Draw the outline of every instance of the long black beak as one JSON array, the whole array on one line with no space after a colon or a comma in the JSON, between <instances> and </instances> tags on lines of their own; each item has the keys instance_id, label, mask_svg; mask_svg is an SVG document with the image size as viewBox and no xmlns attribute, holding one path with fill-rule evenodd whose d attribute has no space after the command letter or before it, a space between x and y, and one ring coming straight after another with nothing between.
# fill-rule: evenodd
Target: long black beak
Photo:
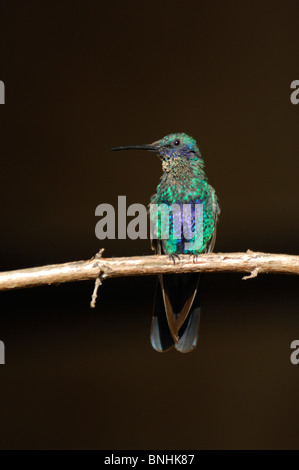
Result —
<instances>
[{"instance_id":1,"label":"long black beak","mask_svg":"<svg viewBox=\"0 0 299 470\"><path fill-rule=\"evenodd\" d=\"M154 152L158 151L159 147L157 145L151 144L144 144L144 145L126 146L118 147L109 149L112 151L127 150L129 150L134 149L152 151Z\"/></svg>"}]
</instances>

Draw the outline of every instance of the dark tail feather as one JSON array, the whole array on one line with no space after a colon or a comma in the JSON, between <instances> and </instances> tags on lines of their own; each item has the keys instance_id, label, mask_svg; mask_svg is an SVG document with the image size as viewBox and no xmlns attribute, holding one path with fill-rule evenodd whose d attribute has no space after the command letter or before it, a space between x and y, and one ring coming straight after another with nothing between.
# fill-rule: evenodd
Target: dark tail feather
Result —
<instances>
[{"instance_id":1,"label":"dark tail feather","mask_svg":"<svg viewBox=\"0 0 299 470\"><path fill-rule=\"evenodd\" d=\"M179 332L179 341L175 344L175 348L182 353L190 352L194 350L197 344L199 327L200 313L200 294L198 290L194 299L193 303L187 318L184 324L181 328Z\"/></svg>"},{"instance_id":2,"label":"dark tail feather","mask_svg":"<svg viewBox=\"0 0 299 470\"><path fill-rule=\"evenodd\" d=\"M156 293L155 296L154 311L152 319L151 334L151 343L154 349L160 352L166 351L174 345L174 341L170 331L167 319L166 314L164 303L163 296L159 279L157 279Z\"/></svg>"},{"instance_id":3,"label":"dark tail feather","mask_svg":"<svg viewBox=\"0 0 299 470\"><path fill-rule=\"evenodd\" d=\"M198 334L200 307L200 298L198 290L197 291L187 316L179 331L179 340L175 343L169 327L161 285L158 280L157 284L154 311L152 320L151 335L151 341L153 348L160 352L166 351L173 346L179 351L184 353L192 351L196 346ZM170 301L175 321L177 321L187 299L194 295L194 289L197 289L199 276L198 274L185 274L181 275L164 275L162 284Z\"/></svg>"}]
</instances>

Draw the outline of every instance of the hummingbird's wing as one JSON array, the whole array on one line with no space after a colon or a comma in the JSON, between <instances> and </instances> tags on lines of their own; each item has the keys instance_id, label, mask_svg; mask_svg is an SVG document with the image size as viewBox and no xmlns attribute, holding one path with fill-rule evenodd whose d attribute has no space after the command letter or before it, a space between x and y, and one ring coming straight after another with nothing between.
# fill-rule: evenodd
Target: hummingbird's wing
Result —
<instances>
[{"instance_id":1,"label":"hummingbird's wing","mask_svg":"<svg viewBox=\"0 0 299 470\"><path fill-rule=\"evenodd\" d=\"M212 236L207 246L205 251L208 253L212 252L214 248L215 242L216 241L217 225L218 221L221 210L219 202L216 194L214 189L210 185L211 199L211 203L213 208L214 218L214 228Z\"/></svg>"}]
</instances>

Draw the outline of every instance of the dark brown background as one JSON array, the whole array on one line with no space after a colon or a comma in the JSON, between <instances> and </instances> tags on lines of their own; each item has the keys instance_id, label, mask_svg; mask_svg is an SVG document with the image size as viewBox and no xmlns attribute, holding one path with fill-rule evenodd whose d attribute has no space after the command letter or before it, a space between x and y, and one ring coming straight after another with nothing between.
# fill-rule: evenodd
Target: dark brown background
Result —
<instances>
[{"instance_id":1,"label":"dark brown background","mask_svg":"<svg viewBox=\"0 0 299 470\"><path fill-rule=\"evenodd\" d=\"M196 138L204 156L209 180L218 192L222 208L216 251L260 250L298 254L298 205L299 107L290 103L290 83L299 77L298 0L279 2L208 2L82 2L0 2L0 78L6 84L6 104L0 108L1 199L0 270L90 258L100 247L106 247L106 256L150 254L149 241L98 241L94 234L96 206L102 202L116 204L118 195L127 195L127 201L147 204L159 180L161 169L157 157L139 151L112 155L107 149L112 146L152 142L170 132L185 131ZM268 275L242 283L240 275L205 275L202 302L202 316L199 347L193 354L181 355L173 351L161 356L150 347L149 334L155 279L150 277L106 281L101 289L95 312L88 307L93 283L81 283L0 294L0 338L5 342L7 365L0 367L0 448L65 448L132 449L298 448L298 407L299 367L290 364L290 343L299 337L298 282L296 277Z\"/></svg>"}]
</instances>

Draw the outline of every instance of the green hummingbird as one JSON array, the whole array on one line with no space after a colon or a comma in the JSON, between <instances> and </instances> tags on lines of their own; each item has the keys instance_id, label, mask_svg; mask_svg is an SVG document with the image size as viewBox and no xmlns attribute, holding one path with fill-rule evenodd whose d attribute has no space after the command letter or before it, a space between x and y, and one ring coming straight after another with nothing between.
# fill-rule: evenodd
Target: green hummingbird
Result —
<instances>
[{"instance_id":1,"label":"green hummingbird","mask_svg":"<svg viewBox=\"0 0 299 470\"><path fill-rule=\"evenodd\" d=\"M195 258L198 254L211 252L214 247L216 236L216 227L220 211L219 203L214 189L208 182L204 169L204 163L199 149L195 140L185 133L172 133L151 144L118 147L110 150L122 150L137 149L155 152L161 160L163 173L155 194L151 198L150 208L155 207L170 208L166 219L161 216L157 218L157 213L150 210L150 218L153 229L151 233L151 245L156 254L162 254L169 255L175 262L175 258L182 254L189 254ZM154 349L160 352L166 351L174 346L176 350L185 353L192 351L197 345L200 312L199 273L158 275L151 330L151 342ZM201 207L201 222L200 231L196 230L198 224L197 207ZM174 206L179 217L174 221ZM169 232L167 237L164 230L167 226Z\"/></svg>"}]
</instances>

